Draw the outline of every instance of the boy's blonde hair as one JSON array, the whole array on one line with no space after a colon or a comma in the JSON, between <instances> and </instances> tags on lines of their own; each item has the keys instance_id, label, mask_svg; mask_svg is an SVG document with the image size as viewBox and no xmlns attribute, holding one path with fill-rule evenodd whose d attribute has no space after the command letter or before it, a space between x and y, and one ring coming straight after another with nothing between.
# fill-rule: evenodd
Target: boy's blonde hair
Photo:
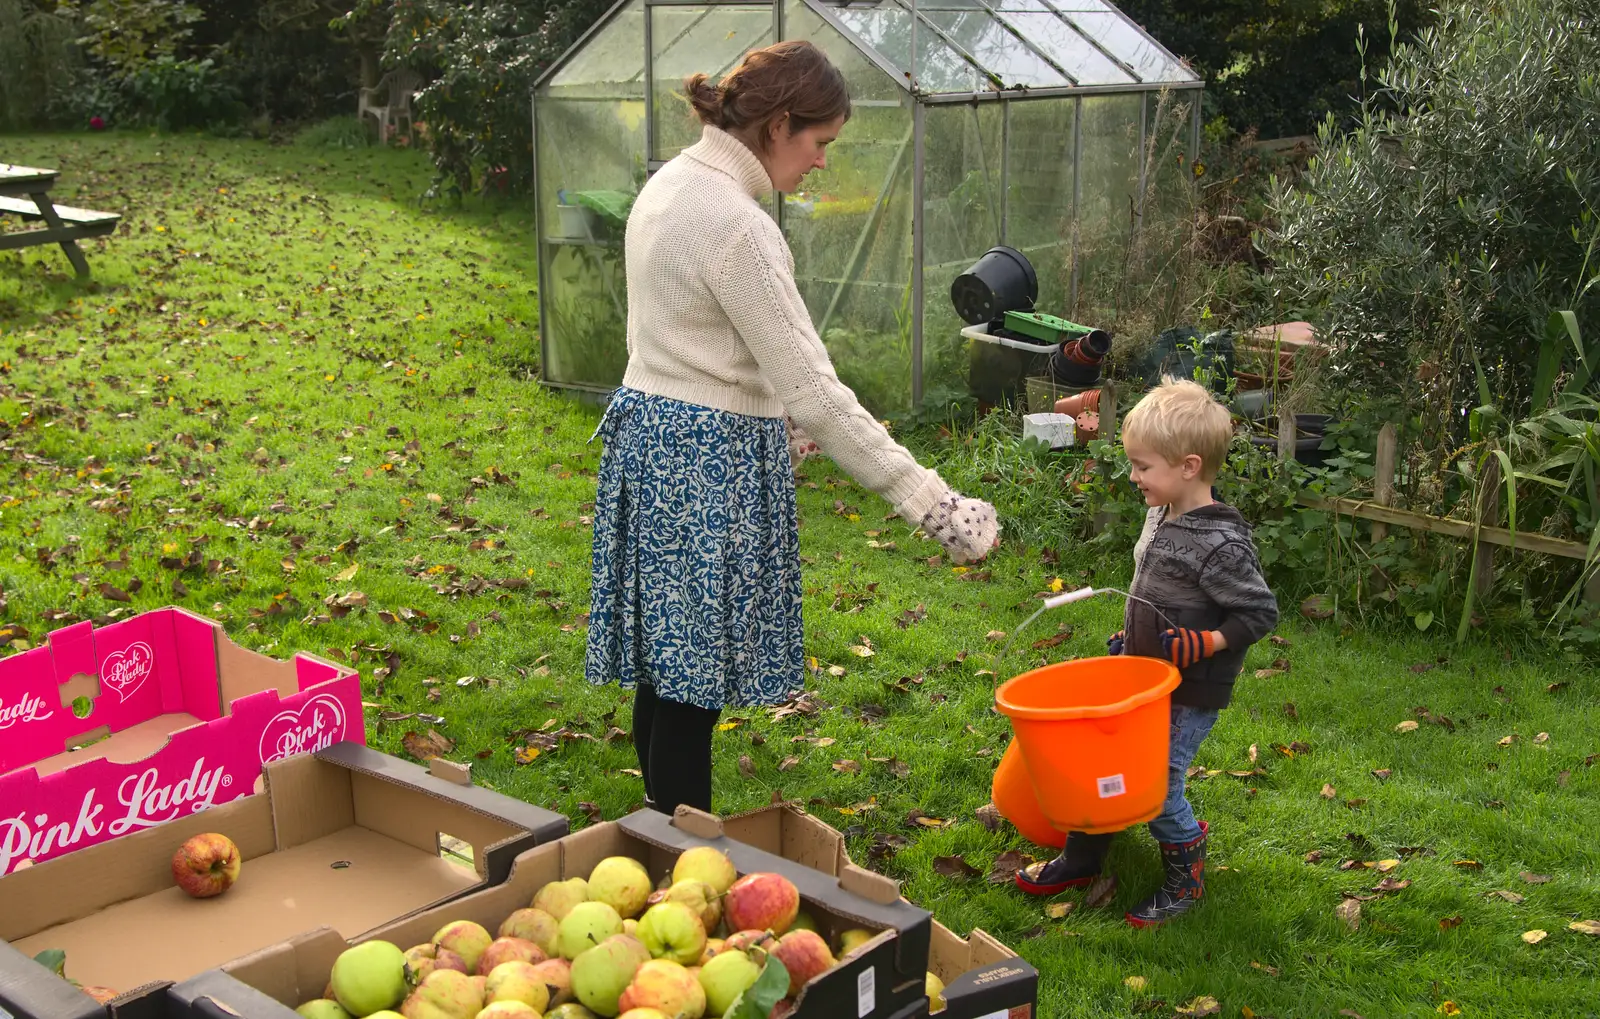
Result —
<instances>
[{"instance_id":1,"label":"boy's blonde hair","mask_svg":"<svg viewBox=\"0 0 1600 1019\"><path fill-rule=\"evenodd\" d=\"M1191 454L1201 456L1203 477L1206 481L1214 478L1225 462L1233 436L1231 413L1204 387L1193 381L1167 376L1129 411L1122 425L1123 437L1150 448L1174 466Z\"/></svg>"}]
</instances>

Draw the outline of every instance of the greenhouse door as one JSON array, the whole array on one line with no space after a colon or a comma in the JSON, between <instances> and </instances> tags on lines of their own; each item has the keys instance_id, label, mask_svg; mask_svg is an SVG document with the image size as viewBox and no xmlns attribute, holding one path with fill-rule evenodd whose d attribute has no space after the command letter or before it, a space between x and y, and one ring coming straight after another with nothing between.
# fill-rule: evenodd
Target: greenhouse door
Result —
<instances>
[{"instance_id":1,"label":"greenhouse door","mask_svg":"<svg viewBox=\"0 0 1600 1019\"><path fill-rule=\"evenodd\" d=\"M726 3L684 2L680 0L646 0L645 34L648 169L651 173L701 137L701 125L684 95L683 80L693 73L705 73L718 82L735 67L748 51L766 46L781 38L781 7L768 2Z\"/></svg>"}]
</instances>

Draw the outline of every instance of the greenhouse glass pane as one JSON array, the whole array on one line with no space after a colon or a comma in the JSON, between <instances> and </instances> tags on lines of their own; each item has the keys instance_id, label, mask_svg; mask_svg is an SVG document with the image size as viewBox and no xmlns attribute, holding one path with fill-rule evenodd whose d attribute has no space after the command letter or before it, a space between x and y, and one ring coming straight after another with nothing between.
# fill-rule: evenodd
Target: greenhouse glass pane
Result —
<instances>
[{"instance_id":1,"label":"greenhouse glass pane","mask_svg":"<svg viewBox=\"0 0 1600 1019\"><path fill-rule=\"evenodd\" d=\"M1144 99L1143 93L1083 97L1080 101L1082 115L1079 196L1075 252L1078 282L1077 303L1071 316L1072 320L1110 328L1120 304L1118 298L1128 257L1139 187L1138 165L1141 153L1140 114Z\"/></svg>"},{"instance_id":2,"label":"greenhouse glass pane","mask_svg":"<svg viewBox=\"0 0 1600 1019\"><path fill-rule=\"evenodd\" d=\"M1135 81L1132 77L1076 30L1053 13L1025 12L1006 12L999 15L1046 53L1073 77L1075 85L1129 84Z\"/></svg>"},{"instance_id":3,"label":"greenhouse glass pane","mask_svg":"<svg viewBox=\"0 0 1600 1019\"><path fill-rule=\"evenodd\" d=\"M1176 83L1198 81L1197 77L1167 54L1153 39L1117 12L1072 12L1065 15L1088 35L1094 38L1125 63L1131 66L1143 81L1154 83Z\"/></svg>"},{"instance_id":4,"label":"greenhouse glass pane","mask_svg":"<svg viewBox=\"0 0 1600 1019\"><path fill-rule=\"evenodd\" d=\"M881 416L904 413L911 407L910 309L912 180L914 157L911 108L907 106L861 106L829 151L827 168L808 174L803 191L785 198L784 231L795 260L797 284L841 378L873 413Z\"/></svg>"},{"instance_id":5,"label":"greenhouse glass pane","mask_svg":"<svg viewBox=\"0 0 1600 1019\"><path fill-rule=\"evenodd\" d=\"M920 89L930 92L970 92L988 89L984 80L971 64L947 45L925 25L915 25L910 13L889 0L879 6L836 8L831 13L866 45L872 47L892 65L906 72L912 71L913 36L915 36L915 75Z\"/></svg>"},{"instance_id":6,"label":"greenhouse glass pane","mask_svg":"<svg viewBox=\"0 0 1600 1019\"><path fill-rule=\"evenodd\" d=\"M611 95L624 94L643 98L644 37L644 9L642 3L635 2L617 14L611 22L584 42L582 46L545 84L544 89L552 94L575 95Z\"/></svg>"},{"instance_id":7,"label":"greenhouse glass pane","mask_svg":"<svg viewBox=\"0 0 1600 1019\"><path fill-rule=\"evenodd\" d=\"M852 41L848 40L801 0L789 0L784 10L784 36L789 39L805 39L814 43L844 75L852 102L858 109L864 104L873 105L888 103L899 106L906 101L906 91Z\"/></svg>"},{"instance_id":8,"label":"greenhouse glass pane","mask_svg":"<svg viewBox=\"0 0 1600 1019\"><path fill-rule=\"evenodd\" d=\"M644 174L643 101L635 100L602 102L541 96L535 106L540 221L543 228L539 243L544 288L541 292L546 332L545 376L553 383L610 386L620 384L626 361L626 294L622 260L622 219L594 212L578 198L585 192L636 193Z\"/></svg>"},{"instance_id":9,"label":"greenhouse glass pane","mask_svg":"<svg viewBox=\"0 0 1600 1019\"><path fill-rule=\"evenodd\" d=\"M1004 86L1061 87L1071 83L985 10L970 11L926 10L918 8L923 17L947 33L954 42L977 60L986 69L999 77Z\"/></svg>"},{"instance_id":10,"label":"greenhouse glass pane","mask_svg":"<svg viewBox=\"0 0 1600 1019\"><path fill-rule=\"evenodd\" d=\"M1009 103L1007 176L1007 243L1023 252L1034 266L1039 282L1038 309L1066 316L1070 265L1070 243L1073 213L1072 133L1076 100L1064 97Z\"/></svg>"},{"instance_id":11,"label":"greenhouse glass pane","mask_svg":"<svg viewBox=\"0 0 1600 1019\"><path fill-rule=\"evenodd\" d=\"M706 73L716 82L732 70L749 50L772 44L773 13L769 4L744 5L688 6L658 6L649 8L654 54L652 65L654 100L654 158L667 160L700 138L702 128L683 91L683 80L693 73Z\"/></svg>"},{"instance_id":12,"label":"greenhouse glass pane","mask_svg":"<svg viewBox=\"0 0 1600 1019\"><path fill-rule=\"evenodd\" d=\"M966 393L970 371L969 341L959 335L965 324L955 313L949 294L952 282L988 249L1001 242L1001 221L1003 129L1006 102L932 106L924 113L924 242L923 371L925 406L937 408Z\"/></svg>"}]
</instances>

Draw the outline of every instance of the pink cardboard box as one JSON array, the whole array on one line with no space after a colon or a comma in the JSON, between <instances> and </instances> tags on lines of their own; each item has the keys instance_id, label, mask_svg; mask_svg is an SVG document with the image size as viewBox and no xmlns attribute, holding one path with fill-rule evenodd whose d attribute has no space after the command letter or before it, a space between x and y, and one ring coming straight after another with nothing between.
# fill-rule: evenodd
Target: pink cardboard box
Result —
<instances>
[{"instance_id":1,"label":"pink cardboard box","mask_svg":"<svg viewBox=\"0 0 1600 1019\"><path fill-rule=\"evenodd\" d=\"M84 621L50 633L45 645L0 661L0 875L257 792L265 763L348 740L365 743L359 674L301 652L284 662L240 647L229 640L220 624L176 607L144 613L99 629Z\"/></svg>"}]
</instances>

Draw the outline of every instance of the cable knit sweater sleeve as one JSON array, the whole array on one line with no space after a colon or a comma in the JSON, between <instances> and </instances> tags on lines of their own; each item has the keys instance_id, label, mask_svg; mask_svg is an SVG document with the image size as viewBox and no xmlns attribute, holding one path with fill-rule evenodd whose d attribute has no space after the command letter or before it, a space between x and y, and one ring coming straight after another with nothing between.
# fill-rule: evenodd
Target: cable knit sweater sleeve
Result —
<instances>
[{"instance_id":1,"label":"cable knit sweater sleeve","mask_svg":"<svg viewBox=\"0 0 1600 1019\"><path fill-rule=\"evenodd\" d=\"M859 483L888 500L905 520L915 526L952 490L932 471L922 467L860 404L854 393L839 379L794 282L792 254L775 223L760 213L749 217L746 228L736 233L712 269L711 286L721 307L750 350L787 413L830 456Z\"/></svg>"}]
</instances>

